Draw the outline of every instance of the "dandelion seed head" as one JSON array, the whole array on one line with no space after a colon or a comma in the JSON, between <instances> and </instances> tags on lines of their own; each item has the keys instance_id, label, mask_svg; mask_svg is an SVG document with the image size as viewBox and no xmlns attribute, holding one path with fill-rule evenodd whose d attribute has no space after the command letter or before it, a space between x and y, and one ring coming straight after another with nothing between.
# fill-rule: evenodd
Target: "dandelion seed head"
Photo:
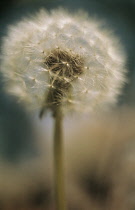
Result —
<instances>
[{"instance_id":1,"label":"dandelion seed head","mask_svg":"<svg viewBox=\"0 0 135 210\"><path fill-rule=\"evenodd\" d=\"M1 65L1 69L4 75L5 81L5 87L7 91L19 97L21 101L27 104L31 104L30 108L38 108L42 106L49 91L49 88L53 90L53 95L56 94L55 99L55 103L62 103L64 111L74 110L87 111L100 107L104 105L115 104L118 96L121 92L122 87L126 80L125 77L125 57L122 52L121 46L118 42L116 37L100 27L103 24L98 21L90 19L87 14L83 13L71 14L62 9L53 10L49 13L43 9L34 16L22 20L15 25L9 27L7 36L3 38ZM47 103L54 103L51 100Z\"/></svg>"}]
</instances>

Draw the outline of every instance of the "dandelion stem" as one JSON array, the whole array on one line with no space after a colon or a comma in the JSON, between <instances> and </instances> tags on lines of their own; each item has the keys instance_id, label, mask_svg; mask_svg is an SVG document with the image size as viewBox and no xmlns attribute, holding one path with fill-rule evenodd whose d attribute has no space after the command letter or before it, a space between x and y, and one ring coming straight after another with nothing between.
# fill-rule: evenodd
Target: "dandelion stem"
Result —
<instances>
[{"instance_id":1,"label":"dandelion stem","mask_svg":"<svg viewBox=\"0 0 135 210\"><path fill-rule=\"evenodd\" d=\"M56 110L55 112L54 121L55 119L54 128L54 169L55 183L54 181L55 187L56 210L66 210L65 194L64 183L64 172L63 155L63 140L62 124L62 120L63 116L62 115L61 106L59 105Z\"/></svg>"}]
</instances>

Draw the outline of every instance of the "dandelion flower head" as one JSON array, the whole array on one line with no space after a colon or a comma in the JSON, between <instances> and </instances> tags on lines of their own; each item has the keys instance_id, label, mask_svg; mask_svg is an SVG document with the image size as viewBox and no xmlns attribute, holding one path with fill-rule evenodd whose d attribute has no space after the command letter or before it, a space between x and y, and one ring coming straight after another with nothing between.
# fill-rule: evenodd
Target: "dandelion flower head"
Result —
<instances>
[{"instance_id":1,"label":"dandelion flower head","mask_svg":"<svg viewBox=\"0 0 135 210\"><path fill-rule=\"evenodd\" d=\"M89 111L107 104L115 104L117 97L121 92L121 90L125 81L125 59L116 37L107 31L102 29L100 21L90 19L87 14L80 12L76 14L72 14L62 9L48 11L42 10L34 16L22 20L15 25L9 26L7 35L3 39L1 62L1 69L4 75L5 87L9 93L18 96L19 100L27 104L30 104L29 108L40 108L44 103L62 103L63 110L67 111L68 110ZM56 99L52 102L50 94Z\"/></svg>"}]
</instances>

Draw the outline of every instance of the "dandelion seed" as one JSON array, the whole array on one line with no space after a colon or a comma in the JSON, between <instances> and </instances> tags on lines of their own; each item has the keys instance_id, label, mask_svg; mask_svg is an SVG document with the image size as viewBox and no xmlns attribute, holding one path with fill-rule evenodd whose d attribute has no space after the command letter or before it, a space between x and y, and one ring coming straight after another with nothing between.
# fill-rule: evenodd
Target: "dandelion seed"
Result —
<instances>
[{"instance_id":1,"label":"dandelion seed","mask_svg":"<svg viewBox=\"0 0 135 210\"><path fill-rule=\"evenodd\" d=\"M19 96L23 102L31 104L31 108L43 107L48 94L48 88L51 84L54 89L57 85L57 80L61 80L61 85L59 87L59 101L61 101L63 111L77 110L82 111L87 111L95 109L97 106L97 101L99 101L98 107L115 103L118 95L121 93L121 90L125 81L125 74L124 63L125 59L120 45L115 37L107 32L100 29L100 24L103 25L99 21L86 18L85 14L81 14L72 15L63 10L54 10L49 13L46 11L42 10L33 17L25 19L14 26L9 26L8 35L3 40L1 69L7 81L5 87L10 93ZM14 91L15 87L21 89L22 94L20 96L20 91ZM29 81L29 77L34 78L33 83ZM17 82L22 80L25 85ZM74 101L75 103L67 103L67 101ZM96 92L95 98L91 96ZM34 87L36 90L32 91ZM36 84L34 86L34 80Z\"/></svg>"}]
</instances>

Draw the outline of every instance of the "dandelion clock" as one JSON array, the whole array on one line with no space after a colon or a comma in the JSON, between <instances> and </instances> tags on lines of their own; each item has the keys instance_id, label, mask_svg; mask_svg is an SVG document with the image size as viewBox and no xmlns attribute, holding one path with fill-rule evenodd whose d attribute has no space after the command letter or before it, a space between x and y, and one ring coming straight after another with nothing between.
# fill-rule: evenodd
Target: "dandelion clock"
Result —
<instances>
[{"instance_id":1,"label":"dandelion clock","mask_svg":"<svg viewBox=\"0 0 135 210\"><path fill-rule=\"evenodd\" d=\"M1 62L1 70L4 76L4 84L5 88L9 93L18 97L19 102L24 104L30 109L38 109L40 118L49 108L51 111L55 120L54 139L54 144L55 180L56 210L63 210L66 208L64 194L62 152L62 118L64 113L71 111L87 112L113 104L115 104L117 98L120 93L125 81L125 59L120 45L115 37L110 32L101 29L102 23L96 20L91 20L88 15L82 12L75 14L70 14L66 11L61 9L49 11L42 10L34 16L24 19L12 26L9 26L7 35L3 39Z\"/></svg>"}]
</instances>

